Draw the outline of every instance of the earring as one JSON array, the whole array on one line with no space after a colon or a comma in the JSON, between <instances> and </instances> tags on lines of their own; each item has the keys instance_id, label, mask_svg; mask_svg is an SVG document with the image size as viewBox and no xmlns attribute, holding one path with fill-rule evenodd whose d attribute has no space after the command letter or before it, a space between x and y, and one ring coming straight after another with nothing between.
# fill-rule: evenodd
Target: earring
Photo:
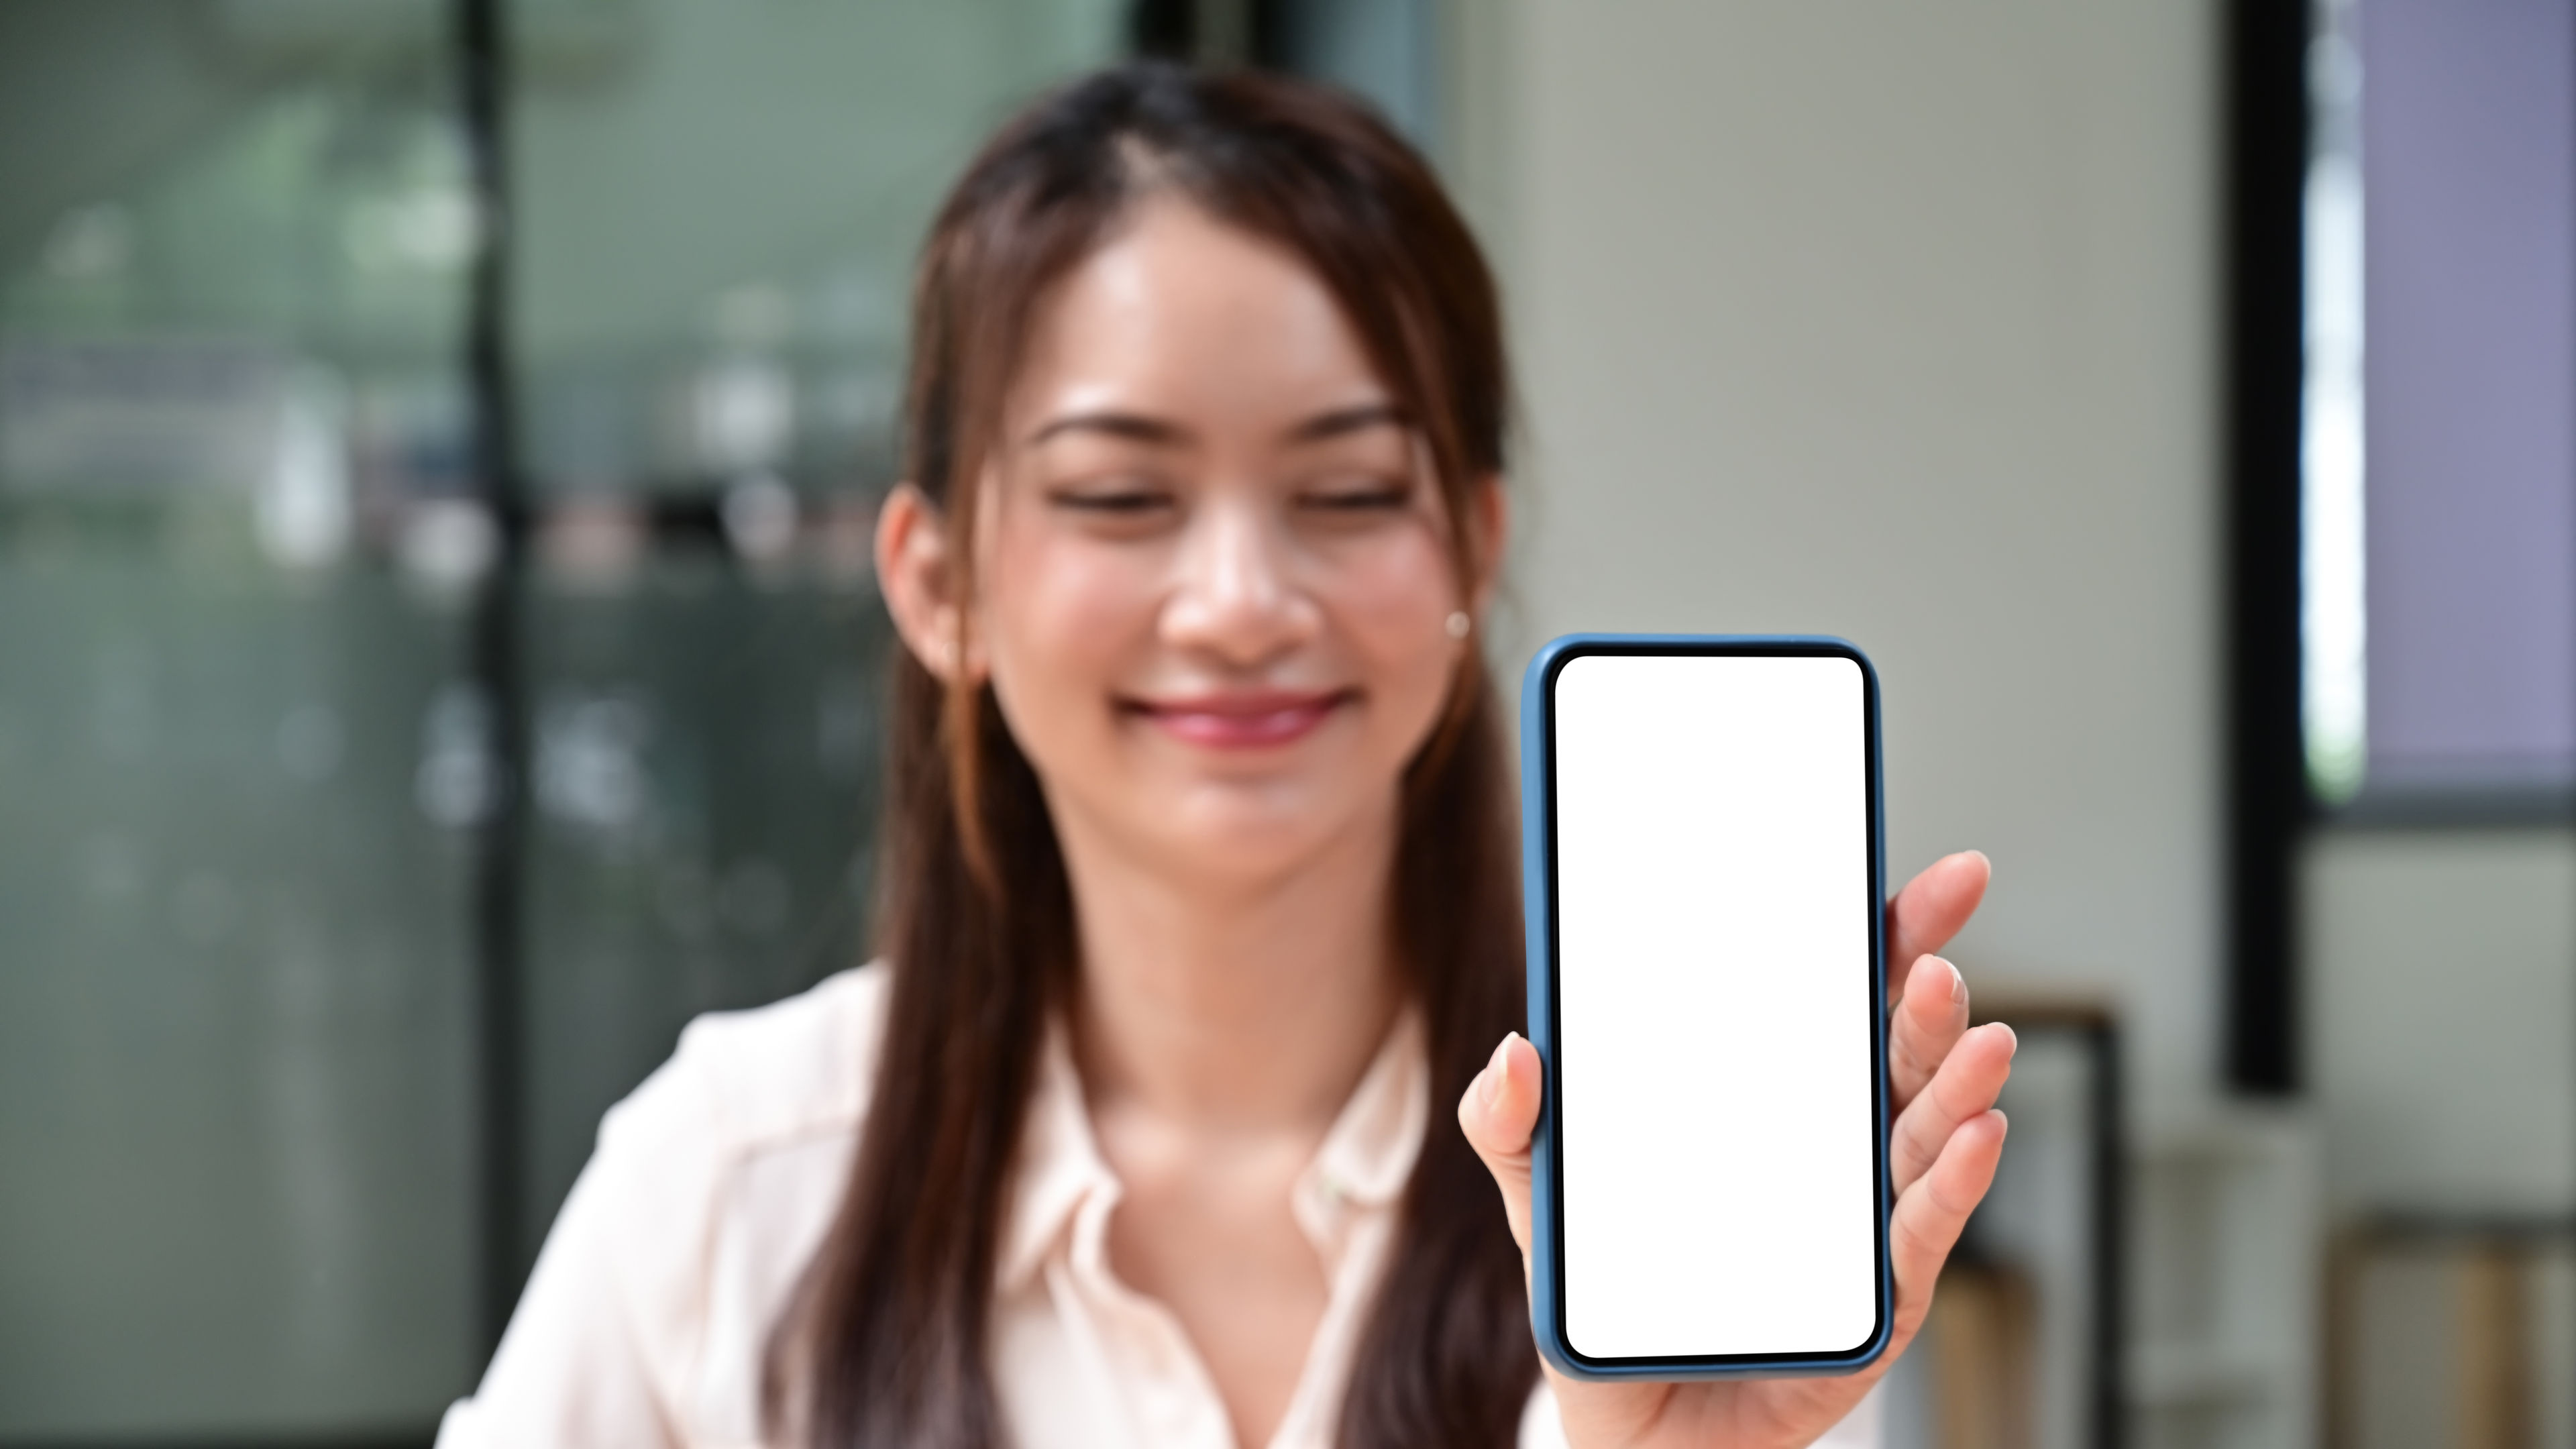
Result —
<instances>
[{"instance_id":1,"label":"earring","mask_svg":"<svg viewBox=\"0 0 2576 1449\"><path fill-rule=\"evenodd\" d=\"M1454 640L1465 640L1473 628L1473 622L1469 614L1462 610L1450 612L1446 621L1447 634Z\"/></svg>"}]
</instances>

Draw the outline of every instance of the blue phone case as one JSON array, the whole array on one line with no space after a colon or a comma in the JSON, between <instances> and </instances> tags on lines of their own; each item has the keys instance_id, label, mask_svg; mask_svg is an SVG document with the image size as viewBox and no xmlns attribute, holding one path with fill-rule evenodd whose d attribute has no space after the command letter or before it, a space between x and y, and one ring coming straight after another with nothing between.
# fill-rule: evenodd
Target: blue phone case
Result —
<instances>
[{"instance_id":1,"label":"blue phone case","mask_svg":"<svg viewBox=\"0 0 2576 1449\"><path fill-rule=\"evenodd\" d=\"M1738 1376L1831 1375L1860 1370L1883 1354L1891 1334L1893 1297L1888 1245L1888 1109L1886 1075L1885 864L1878 678L1865 653L1844 639L1827 636L1577 634L1559 637L1540 649L1525 671L1521 701L1522 823L1529 1035L1542 1060L1544 1097L1533 1141L1531 1304L1536 1343L1549 1362L1568 1376L1586 1379L1678 1380ZM1720 654L1838 656L1856 661L1865 679L1870 875L1871 1060L1880 1066L1873 1074L1874 1178L1877 1199L1877 1329L1862 1346L1840 1354L1744 1355L1600 1360L1577 1353L1565 1332L1557 1101L1558 1079L1553 785L1554 751L1550 690L1558 670L1573 657L1599 653L1697 655Z\"/></svg>"}]
</instances>

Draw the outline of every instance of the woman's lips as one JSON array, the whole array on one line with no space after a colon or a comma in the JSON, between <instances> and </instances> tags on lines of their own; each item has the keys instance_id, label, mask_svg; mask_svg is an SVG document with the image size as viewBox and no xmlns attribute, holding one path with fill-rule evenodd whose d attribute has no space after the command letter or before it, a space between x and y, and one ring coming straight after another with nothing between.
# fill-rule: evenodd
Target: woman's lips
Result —
<instances>
[{"instance_id":1,"label":"woman's lips","mask_svg":"<svg viewBox=\"0 0 2576 1449\"><path fill-rule=\"evenodd\" d=\"M1130 708L1183 742L1218 748L1262 748L1288 744L1312 732L1353 696L1347 691L1313 693L1262 692L1133 702Z\"/></svg>"}]
</instances>

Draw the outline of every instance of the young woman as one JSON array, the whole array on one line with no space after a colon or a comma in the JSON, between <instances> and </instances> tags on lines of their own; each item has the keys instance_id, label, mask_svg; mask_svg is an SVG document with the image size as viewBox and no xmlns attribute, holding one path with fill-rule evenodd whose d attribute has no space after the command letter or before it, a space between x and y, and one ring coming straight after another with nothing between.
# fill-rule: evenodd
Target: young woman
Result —
<instances>
[{"instance_id":1,"label":"young woman","mask_svg":"<svg viewBox=\"0 0 2576 1449\"><path fill-rule=\"evenodd\" d=\"M1840 1421L1877 1375L1678 1386L1569 1382L1541 1375L1523 1293L1538 1060L1519 1036L1521 952L1505 742L1476 637L1505 540L1506 379L1495 291L1474 243L1418 157L1350 103L1280 80L1135 66L1081 81L1012 121L968 169L927 240L915 300L906 476L879 523L880 580L906 649L894 687L883 959L772 1007L695 1023L670 1062L609 1116L479 1393L449 1413L442 1444L1021 1446L1791 1445ZM1942 1261L1997 1163L2010 1032L1966 1026L1966 989L1937 950L1977 905L1987 866L1973 853L1934 864L1889 907L1904 997L1894 1020L1897 1350L1920 1324Z\"/></svg>"}]
</instances>

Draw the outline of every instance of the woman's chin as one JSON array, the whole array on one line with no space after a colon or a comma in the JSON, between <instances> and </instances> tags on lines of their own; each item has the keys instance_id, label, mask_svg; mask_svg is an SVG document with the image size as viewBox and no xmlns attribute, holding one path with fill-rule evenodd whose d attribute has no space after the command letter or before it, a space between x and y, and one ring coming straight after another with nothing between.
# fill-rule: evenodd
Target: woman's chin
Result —
<instances>
[{"instance_id":1,"label":"woman's chin","mask_svg":"<svg viewBox=\"0 0 2576 1449\"><path fill-rule=\"evenodd\" d=\"M1354 810L1347 800L1324 801L1300 791L1202 787L1171 803L1170 809L1140 815L1140 829L1159 844L1157 852L1179 871L1197 877L1251 879L1276 877L1349 846L1357 835L1392 826L1392 812Z\"/></svg>"}]
</instances>

